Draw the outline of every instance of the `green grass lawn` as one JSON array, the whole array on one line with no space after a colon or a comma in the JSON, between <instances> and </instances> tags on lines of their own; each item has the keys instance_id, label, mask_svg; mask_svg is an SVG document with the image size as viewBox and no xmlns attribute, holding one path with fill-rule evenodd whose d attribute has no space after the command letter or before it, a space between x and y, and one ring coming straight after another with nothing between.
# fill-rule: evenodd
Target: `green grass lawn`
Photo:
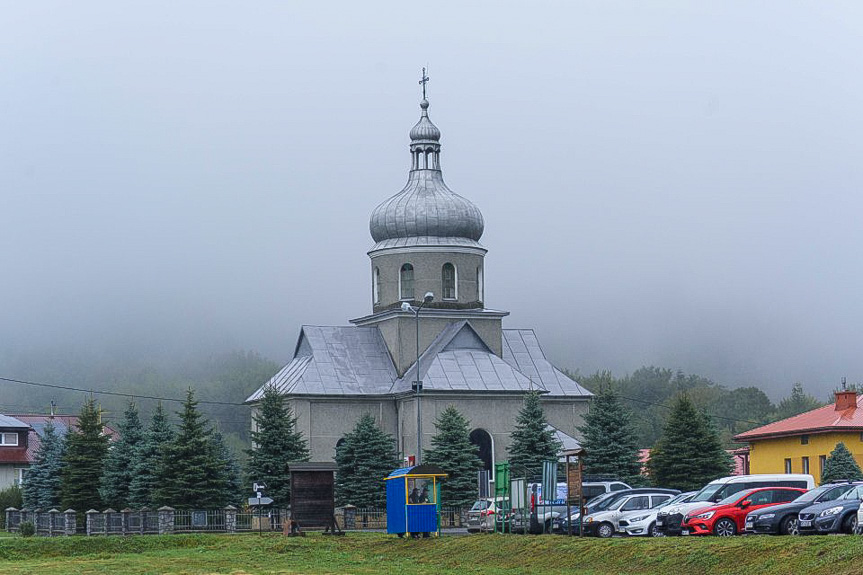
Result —
<instances>
[{"instance_id":1,"label":"green grass lawn","mask_svg":"<svg viewBox=\"0 0 863 575\"><path fill-rule=\"evenodd\" d=\"M0 541L0 571L3 575L104 574L196 574L353 573L443 574L500 573L669 574L810 574L849 575L863 572L859 558L863 553L863 537L847 536L628 539L600 540L545 536L485 535L409 540L381 534L350 534L341 538L312 534L303 538L288 538L278 535L197 535L71 538L5 538Z\"/></svg>"}]
</instances>

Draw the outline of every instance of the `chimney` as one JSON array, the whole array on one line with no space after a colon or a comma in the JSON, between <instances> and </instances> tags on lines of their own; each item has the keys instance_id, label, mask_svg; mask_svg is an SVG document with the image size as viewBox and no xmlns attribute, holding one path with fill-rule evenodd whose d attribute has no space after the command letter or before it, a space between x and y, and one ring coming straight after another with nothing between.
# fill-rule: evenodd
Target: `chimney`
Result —
<instances>
[{"instance_id":1,"label":"chimney","mask_svg":"<svg viewBox=\"0 0 863 575\"><path fill-rule=\"evenodd\" d=\"M835 405L835 411L843 411L850 408L856 408L857 404L857 396L856 391L850 390L835 391L836 402Z\"/></svg>"}]
</instances>

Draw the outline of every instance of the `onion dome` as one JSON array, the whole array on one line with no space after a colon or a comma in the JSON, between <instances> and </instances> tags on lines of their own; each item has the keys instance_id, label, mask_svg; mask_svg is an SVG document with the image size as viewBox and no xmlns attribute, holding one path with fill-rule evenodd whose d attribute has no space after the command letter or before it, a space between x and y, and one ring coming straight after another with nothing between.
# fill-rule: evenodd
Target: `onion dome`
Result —
<instances>
[{"instance_id":1,"label":"onion dome","mask_svg":"<svg viewBox=\"0 0 863 575\"><path fill-rule=\"evenodd\" d=\"M429 102L424 98L420 105L422 112L420 119L410 132L411 141L410 148L412 162L408 182L402 190L376 207L370 218L370 232L378 247L388 247L397 245L442 244L475 244L482 236L484 224L481 212L473 203L449 189L443 179L439 161L441 132L428 117Z\"/></svg>"}]
</instances>

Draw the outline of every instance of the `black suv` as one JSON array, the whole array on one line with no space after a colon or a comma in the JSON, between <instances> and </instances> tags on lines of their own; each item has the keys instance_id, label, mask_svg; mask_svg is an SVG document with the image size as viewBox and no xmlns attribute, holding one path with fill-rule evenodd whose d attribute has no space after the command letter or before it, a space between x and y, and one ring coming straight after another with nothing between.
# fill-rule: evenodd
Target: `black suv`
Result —
<instances>
[{"instance_id":1,"label":"black suv","mask_svg":"<svg viewBox=\"0 0 863 575\"><path fill-rule=\"evenodd\" d=\"M807 492L792 502L756 510L746 516L745 523L745 533L794 535L798 534L798 513L805 508L815 504L833 501L852 489L853 485L846 481L842 483L834 483L823 485Z\"/></svg>"},{"instance_id":2,"label":"black suv","mask_svg":"<svg viewBox=\"0 0 863 575\"><path fill-rule=\"evenodd\" d=\"M800 511L798 515L798 532L802 535L810 534L853 533L857 524L857 512L863 498L863 482L855 482L850 489L833 501L829 501L808 506Z\"/></svg>"}]
</instances>

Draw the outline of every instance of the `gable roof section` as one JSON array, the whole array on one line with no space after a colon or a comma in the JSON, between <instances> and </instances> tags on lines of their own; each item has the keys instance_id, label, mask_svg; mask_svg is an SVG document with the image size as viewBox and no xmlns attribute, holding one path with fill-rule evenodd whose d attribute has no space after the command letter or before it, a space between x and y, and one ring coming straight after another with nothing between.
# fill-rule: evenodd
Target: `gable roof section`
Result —
<instances>
[{"instance_id":1,"label":"gable roof section","mask_svg":"<svg viewBox=\"0 0 863 575\"><path fill-rule=\"evenodd\" d=\"M0 429L8 430L9 429L26 429L30 427L29 425L13 417L1 414L0 415Z\"/></svg>"},{"instance_id":2,"label":"gable roof section","mask_svg":"<svg viewBox=\"0 0 863 575\"><path fill-rule=\"evenodd\" d=\"M264 385L247 398L247 402L258 401L263 395L264 387L274 385L282 394L301 395L372 395L388 393L396 377L396 372L382 336L376 327L338 326L302 326L294 358Z\"/></svg>"},{"instance_id":3,"label":"gable roof section","mask_svg":"<svg viewBox=\"0 0 863 575\"><path fill-rule=\"evenodd\" d=\"M546 390L550 396L580 396L589 397L593 394L563 373L547 360L535 334L532 329L503 329L503 359L531 380L534 386Z\"/></svg>"},{"instance_id":4,"label":"gable roof section","mask_svg":"<svg viewBox=\"0 0 863 575\"><path fill-rule=\"evenodd\" d=\"M835 431L863 431L863 410L861 406L863 395L858 395L856 399L856 405L847 409L838 411L835 408L835 403L820 408L744 432L735 436L734 440L744 442L757 439L792 436L806 433L821 433Z\"/></svg>"}]
</instances>

